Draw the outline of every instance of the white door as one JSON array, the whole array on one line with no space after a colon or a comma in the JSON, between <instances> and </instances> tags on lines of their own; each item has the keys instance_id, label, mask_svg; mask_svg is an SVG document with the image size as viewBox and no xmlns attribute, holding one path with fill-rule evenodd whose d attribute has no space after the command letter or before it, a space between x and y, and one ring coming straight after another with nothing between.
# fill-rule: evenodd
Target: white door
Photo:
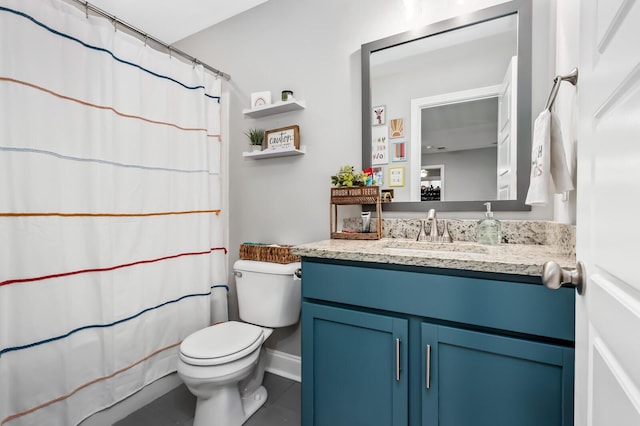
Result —
<instances>
[{"instance_id":1,"label":"white door","mask_svg":"<svg viewBox=\"0 0 640 426\"><path fill-rule=\"evenodd\" d=\"M497 147L497 200L508 200L517 198L517 184L515 171L517 166L517 120L511 118L516 118L517 100L517 85L512 83L517 81L517 57L513 56L505 73L501 87L501 91L498 101L498 124Z\"/></svg>"},{"instance_id":2,"label":"white door","mask_svg":"<svg viewBox=\"0 0 640 426\"><path fill-rule=\"evenodd\" d=\"M640 264L640 223L637 219L640 212L640 2L623 0L582 0L580 4L580 16L578 102L578 130L577 257L586 265L587 283L585 295L576 297L576 340L575 425L614 426L640 426L640 272L634 269Z\"/></svg>"}]
</instances>

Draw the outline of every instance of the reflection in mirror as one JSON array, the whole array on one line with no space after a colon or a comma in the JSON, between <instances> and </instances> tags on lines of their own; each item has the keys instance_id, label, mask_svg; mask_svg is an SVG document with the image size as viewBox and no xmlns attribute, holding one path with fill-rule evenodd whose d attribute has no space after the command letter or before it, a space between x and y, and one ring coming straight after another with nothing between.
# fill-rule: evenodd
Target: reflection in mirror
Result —
<instances>
[{"instance_id":1,"label":"reflection in mirror","mask_svg":"<svg viewBox=\"0 0 640 426\"><path fill-rule=\"evenodd\" d=\"M402 133L394 135L390 120L389 128L381 126L380 105L384 105L386 116L391 120L406 120L401 116L412 106L410 139L411 153L406 159L405 173L410 178L402 191L397 190L396 201L421 201L420 166L436 162L454 162L456 166L449 166L449 173L461 184L450 187L449 196L442 201L493 200L498 199L497 174L497 154L498 126L498 108L508 107L509 103L498 105L498 96L508 87L515 88L507 71L517 60L517 15L510 15L371 53L370 61L371 95L376 128L373 134L387 134L390 139L402 137ZM460 91L473 92L486 87L494 88L493 93L468 94L468 102L460 96ZM493 96L488 111L482 111L487 102L480 102L481 96ZM470 187L469 182L481 182L478 188ZM407 88L400 88L400 81ZM485 189L490 181L490 190ZM483 152L473 152L482 148ZM426 115L428 122L423 121Z\"/></svg>"},{"instance_id":2,"label":"reflection in mirror","mask_svg":"<svg viewBox=\"0 0 640 426\"><path fill-rule=\"evenodd\" d=\"M497 155L498 113L498 99L496 90L489 88L482 97L457 102L432 105L429 98L423 98L416 103L416 119L420 121L419 133L412 138L412 142L419 144L421 152L420 163L422 167L437 164L447 165L448 175L448 191L439 199L443 201L492 200L497 199L498 165ZM422 201L426 201L423 196Z\"/></svg>"},{"instance_id":3,"label":"reflection in mirror","mask_svg":"<svg viewBox=\"0 0 640 426\"><path fill-rule=\"evenodd\" d=\"M530 134L531 48L529 3L524 0L511 2L427 27L421 32L405 33L363 45L363 167L375 166L384 177L390 167L404 167L405 185L396 188L392 205L385 206L385 210L421 210L429 208L444 210L481 210L482 201L501 200L495 203L498 210L525 210L524 197L528 183ZM426 186L424 176L436 164L446 171L446 194L442 172L439 192L430 179ZM380 153L388 148L386 158Z\"/></svg>"},{"instance_id":4,"label":"reflection in mirror","mask_svg":"<svg viewBox=\"0 0 640 426\"><path fill-rule=\"evenodd\" d=\"M443 163L438 165L422 165L420 173L420 189L421 201L440 201L444 199L445 192L444 189L444 167Z\"/></svg>"}]
</instances>

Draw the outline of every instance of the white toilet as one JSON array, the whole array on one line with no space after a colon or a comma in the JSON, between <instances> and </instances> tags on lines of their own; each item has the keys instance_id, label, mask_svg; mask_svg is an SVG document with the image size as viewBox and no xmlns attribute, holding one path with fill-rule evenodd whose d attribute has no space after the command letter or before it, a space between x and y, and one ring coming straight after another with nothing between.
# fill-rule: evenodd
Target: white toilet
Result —
<instances>
[{"instance_id":1,"label":"white toilet","mask_svg":"<svg viewBox=\"0 0 640 426\"><path fill-rule=\"evenodd\" d=\"M217 324L195 332L181 342L177 372L191 393L198 397L193 426L240 426L267 400L267 391L262 385L264 370L264 356L260 356L263 342L272 334L272 328L289 326L298 323L301 306L301 288L299 278L300 263L281 264L243 260L235 261L234 269L240 318L245 322L230 321Z\"/></svg>"}]
</instances>

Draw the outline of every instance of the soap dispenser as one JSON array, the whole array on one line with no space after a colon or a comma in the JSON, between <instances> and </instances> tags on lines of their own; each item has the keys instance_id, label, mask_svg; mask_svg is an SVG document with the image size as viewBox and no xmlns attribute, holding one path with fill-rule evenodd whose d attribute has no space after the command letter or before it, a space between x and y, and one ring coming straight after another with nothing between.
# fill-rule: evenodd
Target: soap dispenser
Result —
<instances>
[{"instance_id":1,"label":"soap dispenser","mask_svg":"<svg viewBox=\"0 0 640 426\"><path fill-rule=\"evenodd\" d=\"M476 240L478 243L490 245L496 245L500 243L502 235L501 228L501 223L497 220L493 218L493 213L491 210L491 203L489 202L483 204L488 208L485 214L486 217L478 222L476 230Z\"/></svg>"}]
</instances>

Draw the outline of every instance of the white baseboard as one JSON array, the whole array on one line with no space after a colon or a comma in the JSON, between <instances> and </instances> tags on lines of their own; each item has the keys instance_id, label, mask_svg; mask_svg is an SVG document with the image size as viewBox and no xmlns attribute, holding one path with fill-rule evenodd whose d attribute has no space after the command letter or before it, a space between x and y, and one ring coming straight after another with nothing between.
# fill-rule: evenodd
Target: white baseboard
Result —
<instances>
[{"instance_id":1,"label":"white baseboard","mask_svg":"<svg viewBox=\"0 0 640 426\"><path fill-rule=\"evenodd\" d=\"M301 383L301 357L268 348L266 350L266 371Z\"/></svg>"},{"instance_id":2,"label":"white baseboard","mask_svg":"<svg viewBox=\"0 0 640 426\"><path fill-rule=\"evenodd\" d=\"M112 406L94 414L81 422L78 426L102 426L115 423L120 420L182 384L182 380L177 375L177 373L172 373L150 384L127 398ZM300 382L301 380L301 357L268 348L266 350L266 364L265 369L270 373Z\"/></svg>"}]
</instances>

